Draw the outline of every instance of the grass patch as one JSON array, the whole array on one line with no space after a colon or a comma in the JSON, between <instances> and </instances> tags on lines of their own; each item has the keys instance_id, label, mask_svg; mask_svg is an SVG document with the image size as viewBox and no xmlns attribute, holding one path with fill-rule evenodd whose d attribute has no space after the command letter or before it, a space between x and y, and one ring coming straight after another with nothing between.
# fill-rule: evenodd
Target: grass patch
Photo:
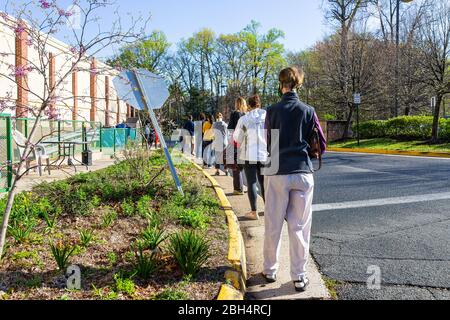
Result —
<instances>
[{"instance_id":1,"label":"grass patch","mask_svg":"<svg viewBox=\"0 0 450 320\"><path fill-rule=\"evenodd\" d=\"M336 280L334 280L324 276L322 276L323 279L326 287L330 295L333 300L337 300L339 299L337 291L339 286L343 285L342 284L342 283Z\"/></svg>"},{"instance_id":2,"label":"grass patch","mask_svg":"<svg viewBox=\"0 0 450 320\"><path fill-rule=\"evenodd\" d=\"M369 139L361 140L359 147L356 140L350 140L338 142L333 142L329 144L330 147L337 148L347 148L354 149L358 148L387 150L404 151L427 152L450 152L450 142L441 144L431 145L426 142L422 141L401 141L392 139L384 138L377 138L373 139Z\"/></svg>"}]
</instances>

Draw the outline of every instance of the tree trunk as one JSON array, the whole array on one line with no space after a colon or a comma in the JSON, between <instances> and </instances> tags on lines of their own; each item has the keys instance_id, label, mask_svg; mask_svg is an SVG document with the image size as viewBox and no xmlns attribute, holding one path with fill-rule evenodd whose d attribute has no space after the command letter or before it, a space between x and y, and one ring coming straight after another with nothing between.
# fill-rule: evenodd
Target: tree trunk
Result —
<instances>
[{"instance_id":1,"label":"tree trunk","mask_svg":"<svg viewBox=\"0 0 450 320\"><path fill-rule=\"evenodd\" d=\"M349 114L346 121L342 138L344 140L348 138L351 127L352 120L354 111L353 105L350 103L348 104L349 110Z\"/></svg>"},{"instance_id":2,"label":"tree trunk","mask_svg":"<svg viewBox=\"0 0 450 320\"><path fill-rule=\"evenodd\" d=\"M443 95L441 94L437 94L436 99L436 105L434 113L433 125L432 130L432 136L431 143L438 143L439 139L439 127L440 115L440 111Z\"/></svg>"},{"instance_id":3,"label":"tree trunk","mask_svg":"<svg viewBox=\"0 0 450 320\"><path fill-rule=\"evenodd\" d=\"M18 165L16 177L14 178L11 190L8 195L7 203L3 217L2 226L0 232L0 261L2 260L5 244L6 246L6 239L9 223L9 221L14 201L17 191L17 186L22 177L20 175L23 168L24 163L26 162L25 157L30 151L30 143L34 137L36 130L42 116L43 110L42 108L38 115L28 138L27 141L24 152L21 156L21 158Z\"/></svg>"}]
</instances>

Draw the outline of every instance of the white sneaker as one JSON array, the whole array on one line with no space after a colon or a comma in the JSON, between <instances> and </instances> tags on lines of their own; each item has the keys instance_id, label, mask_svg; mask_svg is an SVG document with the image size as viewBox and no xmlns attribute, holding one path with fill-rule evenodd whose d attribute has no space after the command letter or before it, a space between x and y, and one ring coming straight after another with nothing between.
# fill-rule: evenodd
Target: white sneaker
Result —
<instances>
[{"instance_id":1,"label":"white sneaker","mask_svg":"<svg viewBox=\"0 0 450 320\"><path fill-rule=\"evenodd\" d=\"M310 282L308 278L305 276L300 277L300 280L296 281L294 281L295 290L298 292L305 292Z\"/></svg>"}]
</instances>

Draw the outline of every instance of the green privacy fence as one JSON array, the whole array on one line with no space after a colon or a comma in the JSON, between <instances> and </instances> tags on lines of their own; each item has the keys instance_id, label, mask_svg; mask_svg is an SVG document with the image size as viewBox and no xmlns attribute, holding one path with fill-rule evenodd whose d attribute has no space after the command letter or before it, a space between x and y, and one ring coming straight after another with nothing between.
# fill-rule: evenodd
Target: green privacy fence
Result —
<instances>
[{"instance_id":1,"label":"green privacy fence","mask_svg":"<svg viewBox=\"0 0 450 320\"><path fill-rule=\"evenodd\" d=\"M32 143L39 146L45 150L45 154L55 158L59 156L61 142L88 142L87 150L98 151L111 155L126 148L129 143L133 141L136 142L140 141L139 129L123 128L104 128L100 122L77 121L67 120L48 120L42 119L39 124L35 132ZM28 138L35 123L36 119L28 118L13 118L9 115L4 114L0 114L0 192L5 192L9 191L12 183L13 165L18 163L21 157L19 149L13 136L13 132L20 134L24 139ZM76 148L76 153L80 153L84 150L81 145Z\"/></svg>"},{"instance_id":2,"label":"green privacy fence","mask_svg":"<svg viewBox=\"0 0 450 320\"><path fill-rule=\"evenodd\" d=\"M125 149L127 145L131 142L138 142L138 134L137 129L126 128L102 128L100 132L101 132L101 136L100 140L101 142L99 146L100 150L105 154L113 154L121 150Z\"/></svg>"}]
</instances>

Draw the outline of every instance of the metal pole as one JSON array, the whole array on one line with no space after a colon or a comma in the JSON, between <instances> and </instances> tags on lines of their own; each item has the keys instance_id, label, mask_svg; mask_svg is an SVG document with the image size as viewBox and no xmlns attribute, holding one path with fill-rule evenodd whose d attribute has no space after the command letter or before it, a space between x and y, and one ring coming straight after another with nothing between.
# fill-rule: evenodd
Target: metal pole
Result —
<instances>
[{"instance_id":1,"label":"metal pole","mask_svg":"<svg viewBox=\"0 0 450 320\"><path fill-rule=\"evenodd\" d=\"M357 132L358 148L360 145L360 105L358 104L356 105L357 111Z\"/></svg>"},{"instance_id":2,"label":"metal pole","mask_svg":"<svg viewBox=\"0 0 450 320\"><path fill-rule=\"evenodd\" d=\"M13 137L12 136L12 124L11 117L7 115L6 119L7 137L7 161L8 165L7 176L7 187L8 191L10 191L12 186L13 178L13 160L12 141Z\"/></svg>"},{"instance_id":3,"label":"metal pole","mask_svg":"<svg viewBox=\"0 0 450 320\"><path fill-rule=\"evenodd\" d=\"M103 148L103 143L102 139L103 141L102 130L102 125L100 122L100 132L99 136L100 144L100 152L104 151L102 150Z\"/></svg>"},{"instance_id":4,"label":"metal pole","mask_svg":"<svg viewBox=\"0 0 450 320\"><path fill-rule=\"evenodd\" d=\"M145 88L142 84L141 80L137 72L133 70L133 73L137 81L138 88L142 95L142 99L147 108L149 112L150 117L163 149L171 172L176 185L179 192L183 195L184 194L178 175L176 171L165 140L159 125L155 114L152 108L150 108L146 99L149 98L145 92Z\"/></svg>"}]
</instances>

